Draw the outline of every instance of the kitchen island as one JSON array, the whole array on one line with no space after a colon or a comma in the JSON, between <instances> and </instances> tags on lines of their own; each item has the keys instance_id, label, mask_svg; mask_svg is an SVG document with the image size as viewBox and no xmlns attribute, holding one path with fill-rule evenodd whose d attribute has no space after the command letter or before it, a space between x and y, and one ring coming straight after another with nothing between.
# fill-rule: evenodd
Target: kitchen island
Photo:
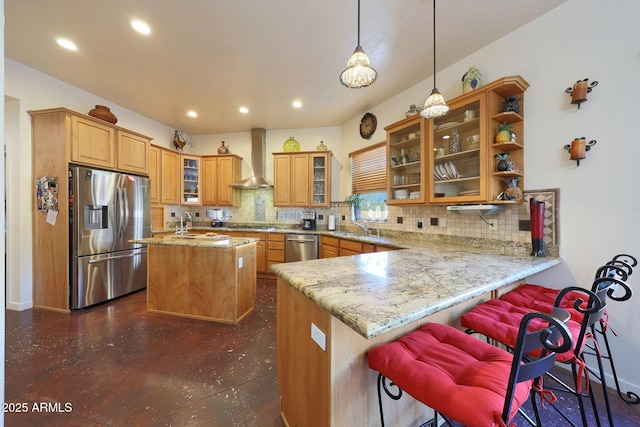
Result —
<instances>
[{"instance_id":1,"label":"kitchen island","mask_svg":"<svg viewBox=\"0 0 640 427\"><path fill-rule=\"evenodd\" d=\"M213 234L203 234L183 235L164 235L132 241L148 245L147 311L226 323L236 324L253 310L256 293L256 243L259 239L251 238L235 238Z\"/></svg>"},{"instance_id":2,"label":"kitchen island","mask_svg":"<svg viewBox=\"0 0 640 427\"><path fill-rule=\"evenodd\" d=\"M424 247L344 257L275 265L270 268L278 277L277 319L278 387L281 397L281 415L287 426L380 426L376 388L377 373L368 368L366 354L372 348L400 337L427 322L438 322L457 326L460 315L475 305L520 284L524 278L560 263L562 259L503 255L464 247L433 243ZM400 401L391 403L385 397L385 420L389 426L418 425L432 417L430 411L406 395Z\"/></svg>"}]
</instances>

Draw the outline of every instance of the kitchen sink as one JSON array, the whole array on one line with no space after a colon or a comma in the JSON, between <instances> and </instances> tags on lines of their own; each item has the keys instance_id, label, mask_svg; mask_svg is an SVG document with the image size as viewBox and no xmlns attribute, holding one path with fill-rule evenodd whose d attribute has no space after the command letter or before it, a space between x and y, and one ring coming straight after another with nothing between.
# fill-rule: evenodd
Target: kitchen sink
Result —
<instances>
[{"instance_id":1,"label":"kitchen sink","mask_svg":"<svg viewBox=\"0 0 640 427\"><path fill-rule=\"evenodd\" d=\"M334 234L342 236L357 236L364 237L364 235L363 234L359 234L350 232L344 232L339 231L332 233Z\"/></svg>"}]
</instances>

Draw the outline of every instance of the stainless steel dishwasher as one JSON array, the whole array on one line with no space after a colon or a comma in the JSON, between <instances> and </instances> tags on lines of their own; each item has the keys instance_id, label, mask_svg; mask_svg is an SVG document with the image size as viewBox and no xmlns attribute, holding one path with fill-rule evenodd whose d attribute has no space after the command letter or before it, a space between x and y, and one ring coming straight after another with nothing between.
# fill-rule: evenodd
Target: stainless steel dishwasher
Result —
<instances>
[{"instance_id":1,"label":"stainless steel dishwasher","mask_svg":"<svg viewBox=\"0 0 640 427\"><path fill-rule=\"evenodd\" d=\"M286 234L285 259L286 262L300 261L316 259L318 258L318 238L316 235L308 234Z\"/></svg>"}]
</instances>

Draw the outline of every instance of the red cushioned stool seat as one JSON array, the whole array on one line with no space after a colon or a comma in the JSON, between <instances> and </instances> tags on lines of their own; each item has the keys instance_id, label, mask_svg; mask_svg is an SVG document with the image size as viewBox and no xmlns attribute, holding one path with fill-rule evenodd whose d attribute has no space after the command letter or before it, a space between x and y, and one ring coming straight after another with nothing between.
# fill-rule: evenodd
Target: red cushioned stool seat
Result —
<instances>
[{"instance_id":1,"label":"red cushioned stool seat","mask_svg":"<svg viewBox=\"0 0 640 427\"><path fill-rule=\"evenodd\" d=\"M410 333L391 343L385 344L370 351L368 358L370 368L378 371L416 399L442 414L470 427L485 427L494 425L495 417L500 418L505 401L505 394L512 364L513 356L505 351L464 333L447 325L428 323L415 332ZM510 418L514 416L518 409L529 397L532 380L519 383L514 394Z\"/></svg>"},{"instance_id":2,"label":"red cushioned stool seat","mask_svg":"<svg viewBox=\"0 0 640 427\"><path fill-rule=\"evenodd\" d=\"M550 314L553 307L553 302L549 308L541 310L536 310L516 305L501 299L492 299L480 304L461 316L460 322L463 327L474 331L498 342L511 347L515 346L518 334L519 326L521 320L525 314L537 311L545 312ZM581 324L571 319L566 325L574 339L574 345L581 331ZM573 346L570 352L558 354L555 358L562 363L574 358ZM530 331L544 328L548 325L540 319L534 319L529 326ZM583 340L579 341L584 345Z\"/></svg>"},{"instance_id":3,"label":"red cushioned stool seat","mask_svg":"<svg viewBox=\"0 0 640 427\"><path fill-rule=\"evenodd\" d=\"M550 288L535 284L525 284L513 290L508 292L499 298L514 305L536 311L549 312L554 305L555 300L561 290ZM573 292L566 294L559 306L569 312L573 321L582 322L583 314L579 312L573 307L573 303L581 294Z\"/></svg>"}]
</instances>

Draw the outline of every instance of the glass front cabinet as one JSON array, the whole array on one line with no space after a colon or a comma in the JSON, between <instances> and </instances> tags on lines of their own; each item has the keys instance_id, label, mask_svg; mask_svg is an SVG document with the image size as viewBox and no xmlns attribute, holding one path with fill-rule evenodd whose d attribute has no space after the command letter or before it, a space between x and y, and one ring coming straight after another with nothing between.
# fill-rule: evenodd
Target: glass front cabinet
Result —
<instances>
[{"instance_id":1,"label":"glass front cabinet","mask_svg":"<svg viewBox=\"0 0 640 427\"><path fill-rule=\"evenodd\" d=\"M462 201L469 203L487 201L487 164L486 101L486 94L477 94L464 100L450 103L451 110L447 116L429 121L429 129L433 137L429 139L429 204L456 204Z\"/></svg>"},{"instance_id":2,"label":"glass front cabinet","mask_svg":"<svg viewBox=\"0 0 640 427\"><path fill-rule=\"evenodd\" d=\"M433 120L414 115L386 127L387 135L387 203L392 205L419 204L445 205L491 203L522 203L524 186L524 93L529 85L521 76L510 76L499 79L449 101L450 111L446 116Z\"/></svg>"},{"instance_id":3,"label":"glass front cabinet","mask_svg":"<svg viewBox=\"0 0 640 427\"><path fill-rule=\"evenodd\" d=\"M181 205L201 205L202 201L199 191L201 186L200 169L200 157L183 155L181 157L182 186L182 192Z\"/></svg>"},{"instance_id":4,"label":"glass front cabinet","mask_svg":"<svg viewBox=\"0 0 640 427\"><path fill-rule=\"evenodd\" d=\"M387 137L387 203L391 205L417 204L426 202L425 165L427 157L425 155L426 121L418 115L414 115L386 127Z\"/></svg>"},{"instance_id":5,"label":"glass front cabinet","mask_svg":"<svg viewBox=\"0 0 640 427\"><path fill-rule=\"evenodd\" d=\"M310 153L312 180L310 207L330 207L330 170L331 152L324 152L322 153Z\"/></svg>"}]
</instances>

